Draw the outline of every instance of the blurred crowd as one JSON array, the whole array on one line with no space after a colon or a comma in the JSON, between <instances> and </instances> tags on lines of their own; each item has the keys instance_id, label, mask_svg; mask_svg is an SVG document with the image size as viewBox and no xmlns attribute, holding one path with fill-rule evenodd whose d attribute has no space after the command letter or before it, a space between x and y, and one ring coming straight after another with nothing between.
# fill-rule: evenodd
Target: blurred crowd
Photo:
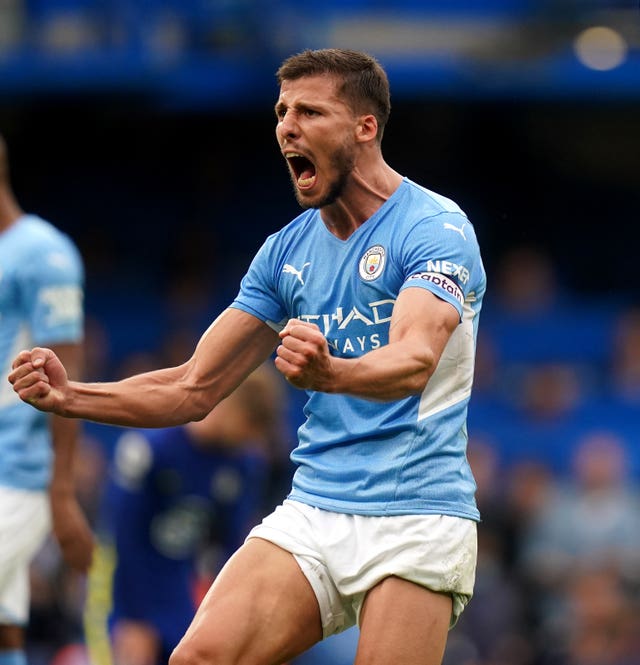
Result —
<instances>
[{"instance_id":1,"label":"blurred crowd","mask_svg":"<svg viewBox=\"0 0 640 665\"><path fill-rule=\"evenodd\" d=\"M640 307L615 293L589 299L564 291L559 267L539 248L523 247L506 252L491 281L494 291L481 323L475 393L469 415L469 456L478 484L477 500L483 519L479 529L479 557L476 594L450 638L446 665L636 665L640 660L640 452L637 445L640 419Z\"/></svg>"},{"instance_id":2,"label":"blurred crowd","mask_svg":"<svg viewBox=\"0 0 640 665\"><path fill-rule=\"evenodd\" d=\"M469 416L469 456L478 484L477 499L483 520L479 528L479 558L475 596L449 638L444 665L640 665L640 395L640 306L613 293L590 298L567 292L557 263L544 251L531 246L510 249L488 275L489 288L480 326L476 380ZM113 354L115 330L108 319L89 318L87 332L87 378L102 380L185 360L213 307L207 280L184 280L166 294L165 302L175 304L170 316L149 340L147 351ZM33 595L29 643L31 665L85 665L83 612L87 582L64 568L53 540L38 555L32 569ZM116 428L85 424L84 443L77 470L79 495L90 520L97 521L115 439L122 433ZM300 420L303 396L293 392L287 396L287 423L280 443L269 453L273 472L264 505L267 510L284 496L291 471L287 458ZM145 311L137 311L136 322L145 320ZM192 258L192 274L197 274L197 258ZM203 570L203 578L216 572Z\"/></svg>"}]
</instances>

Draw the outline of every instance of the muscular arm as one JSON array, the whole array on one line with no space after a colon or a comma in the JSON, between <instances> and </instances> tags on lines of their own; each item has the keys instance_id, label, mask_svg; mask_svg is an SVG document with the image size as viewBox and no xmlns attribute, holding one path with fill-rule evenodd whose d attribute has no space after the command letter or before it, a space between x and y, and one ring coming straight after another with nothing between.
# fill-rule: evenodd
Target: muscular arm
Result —
<instances>
[{"instance_id":1,"label":"muscular arm","mask_svg":"<svg viewBox=\"0 0 640 665\"><path fill-rule=\"evenodd\" d=\"M14 362L14 369L9 377L20 397L37 408L71 418L81 418L109 424L132 427L159 427L172 426L203 418L217 403L235 389L244 378L268 357L278 342L277 334L263 322L250 314L231 308L221 314L201 338L191 358L182 365L141 374L117 382L101 383L85 383L67 380L64 368L50 351L39 349L21 352Z\"/></svg>"},{"instance_id":2,"label":"muscular arm","mask_svg":"<svg viewBox=\"0 0 640 665\"><path fill-rule=\"evenodd\" d=\"M350 359L330 356L326 341L317 326L296 320L289 322L281 334L282 344L278 349L277 367L292 384L300 388L347 394L374 400L387 401L403 398L422 391L436 367L446 344L459 322L459 315L453 306L424 289L416 287L403 290L396 301L390 325L389 344L369 352L358 358Z\"/></svg>"}]
</instances>

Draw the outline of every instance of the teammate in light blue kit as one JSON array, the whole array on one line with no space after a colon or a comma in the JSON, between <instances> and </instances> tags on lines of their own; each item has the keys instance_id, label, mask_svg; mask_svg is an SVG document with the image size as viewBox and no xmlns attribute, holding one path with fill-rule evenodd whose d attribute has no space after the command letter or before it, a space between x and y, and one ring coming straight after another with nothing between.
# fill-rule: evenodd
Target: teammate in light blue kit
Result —
<instances>
[{"instance_id":1,"label":"teammate in light blue kit","mask_svg":"<svg viewBox=\"0 0 640 665\"><path fill-rule=\"evenodd\" d=\"M378 61L360 52L325 48L292 56L279 68L276 137L291 174L296 198L306 211L266 241L244 277L238 296L202 337L191 359L182 366L155 371L112 383L90 384L69 381L59 360L46 348L20 352L9 379L22 399L45 411L124 425L164 426L202 417L275 349L275 365L291 384L308 392L305 417L292 458L298 466L288 499L256 527L216 579L170 661L171 665L210 663L272 665L295 658L313 644L356 623L360 630L355 665L438 665L442 661L447 634L472 594L475 574L477 510L474 499L475 484L466 459L466 412L472 384L477 323L485 288L485 275L473 227L458 205L398 174L382 158L381 141L390 110L388 80Z\"/></svg>"},{"instance_id":2,"label":"teammate in light blue kit","mask_svg":"<svg viewBox=\"0 0 640 665\"><path fill-rule=\"evenodd\" d=\"M67 561L82 572L86 571L91 559L92 535L74 495L72 467L77 431L77 422L38 412L16 399L16 394L5 385L0 385L0 665L20 665L25 663L24 631L29 611L29 564L48 533L53 519L53 528ZM23 213L11 189L6 144L0 136L0 363L8 373L15 353L23 346L31 343L52 345L74 376L80 369L83 329L83 266L77 250L70 239L41 218Z\"/></svg>"}]
</instances>

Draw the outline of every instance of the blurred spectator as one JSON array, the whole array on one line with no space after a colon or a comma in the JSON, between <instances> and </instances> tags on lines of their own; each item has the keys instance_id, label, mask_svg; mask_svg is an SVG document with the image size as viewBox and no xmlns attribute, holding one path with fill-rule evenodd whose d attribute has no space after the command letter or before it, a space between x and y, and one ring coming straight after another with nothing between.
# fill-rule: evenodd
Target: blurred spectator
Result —
<instances>
[{"instance_id":1,"label":"blurred spectator","mask_svg":"<svg viewBox=\"0 0 640 665\"><path fill-rule=\"evenodd\" d=\"M611 392L616 399L636 405L640 405L640 307L634 306L622 312L615 324L613 339L611 346L610 385Z\"/></svg>"},{"instance_id":2,"label":"blurred spectator","mask_svg":"<svg viewBox=\"0 0 640 665\"><path fill-rule=\"evenodd\" d=\"M548 493L522 536L522 549L519 563L523 579L530 584L531 598L543 633L553 630L567 603L567 593L575 575L595 569L610 568L628 584L637 585L640 580L640 489L628 475L626 449L616 437L606 432L593 432L580 441L573 455L573 474L565 479L559 479L553 491Z\"/></svg>"},{"instance_id":3,"label":"blurred spectator","mask_svg":"<svg viewBox=\"0 0 640 665\"><path fill-rule=\"evenodd\" d=\"M503 480L504 469L498 454L490 442L473 439L469 441L468 456L478 488L476 496L482 517L478 530L478 562L474 595L476 599L475 608L469 605L450 638L443 665L529 665L533 663L533 650L527 635L525 600L517 581L506 563L509 519L508 486Z\"/></svg>"},{"instance_id":4,"label":"blurred spectator","mask_svg":"<svg viewBox=\"0 0 640 665\"><path fill-rule=\"evenodd\" d=\"M522 374L521 379L522 386L519 396L519 406L531 419L544 422L560 419L574 411L584 399L585 388L577 368L569 364L555 363L547 363L532 367Z\"/></svg>"},{"instance_id":5,"label":"blurred spectator","mask_svg":"<svg viewBox=\"0 0 640 665\"><path fill-rule=\"evenodd\" d=\"M523 542L532 522L541 511L554 487L555 479L548 465L538 460L524 459L504 470L505 477L502 482L505 487L502 512L504 521L504 541L505 565L512 575L519 575L518 562L520 561ZM519 578L519 584L526 592L526 580Z\"/></svg>"},{"instance_id":6,"label":"blurred spectator","mask_svg":"<svg viewBox=\"0 0 640 665\"><path fill-rule=\"evenodd\" d=\"M497 302L501 310L511 313L515 317L524 317L531 318L545 314L551 311L557 306L560 299L560 286L555 265L548 253L540 248L525 245L511 248L503 255L498 267L496 278Z\"/></svg>"},{"instance_id":7,"label":"blurred spectator","mask_svg":"<svg viewBox=\"0 0 640 665\"><path fill-rule=\"evenodd\" d=\"M605 566L591 570L578 572L570 582L567 594L567 611L562 632L567 654L566 665L638 665L640 661L640 616L638 612L638 598L634 599L627 582L623 580L615 569Z\"/></svg>"},{"instance_id":8,"label":"blurred spectator","mask_svg":"<svg viewBox=\"0 0 640 665\"><path fill-rule=\"evenodd\" d=\"M538 662L542 665L638 665L640 661L640 622L638 616L638 603L633 594L633 590L620 576L615 568L603 565L594 568L574 570L566 584L565 593L556 613L555 621L549 625L538 645Z\"/></svg>"},{"instance_id":9,"label":"blurred spectator","mask_svg":"<svg viewBox=\"0 0 640 665\"><path fill-rule=\"evenodd\" d=\"M498 451L504 464L511 466L526 461L534 461L549 465L554 472L566 472L569 465L569 442L581 436L587 428L584 421L585 410L590 407L591 383L575 364L555 362L541 362L507 369L502 365L502 377L500 390L471 400L469 411L469 428L471 436L490 438Z\"/></svg>"},{"instance_id":10,"label":"blurred spectator","mask_svg":"<svg viewBox=\"0 0 640 665\"><path fill-rule=\"evenodd\" d=\"M573 364L587 368L594 364L601 366L606 360L607 346L611 331L611 314L617 307L616 303L604 300L583 302L566 288L559 273L558 265L548 251L539 247L525 245L511 248L503 254L493 279L495 294L488 302L483 315L484 334L491 338L499 355L498 361L508 368L513 365L528 365L541 362Z\"/></svg>"},{"instance_id":11,"label":"blurred spectator","mask_svg":"<svg viewBox=\"0 0 640 665\"><path fill-rule=\"evenodd\" d=\"M535 520L527 537L528 543L524 558L525 567L552 583L560 580L577 565L612 564L632 578L640 576L640 491L636 483L628 477L627 453L621 441L607 432L593 432L579 442L573 454L573 477L558 481L555 491L548 496Z\"/></svg>"}]
</instances>

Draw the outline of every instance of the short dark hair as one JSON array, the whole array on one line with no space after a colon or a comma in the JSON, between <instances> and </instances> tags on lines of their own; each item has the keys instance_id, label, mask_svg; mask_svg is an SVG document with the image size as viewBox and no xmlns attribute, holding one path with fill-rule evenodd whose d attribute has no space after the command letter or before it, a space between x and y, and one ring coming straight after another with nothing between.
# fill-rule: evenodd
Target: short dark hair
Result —
<instances>
[{"instance_id":1,"label":"short dark hair","mask_svg":"<svg viewBox=\"0 0 640 665\"><path fill-rule=\"evenodd\" d=\"M308 50L303 51L286 59L277 71L277 80L280 85L286 80L294 80L304 77L325 74L341 77L343 82L339 88L340 94L351 106L356 113L362 112L371 113L376 117L378 124L378 141L380 141L390 114L390 90L387 75L380 63L372 56L363 52L345 49L329 48L328 49Z\"/></svg>"}]
</instances>

